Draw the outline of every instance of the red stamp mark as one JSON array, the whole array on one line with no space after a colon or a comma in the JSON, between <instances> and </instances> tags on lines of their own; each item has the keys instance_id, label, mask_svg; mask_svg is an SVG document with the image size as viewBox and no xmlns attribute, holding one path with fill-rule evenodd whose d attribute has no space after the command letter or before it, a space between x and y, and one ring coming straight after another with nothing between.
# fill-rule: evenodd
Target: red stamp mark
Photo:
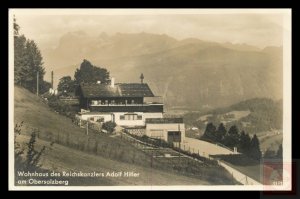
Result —
<instances>
[{"instance_id":1,"label":"red stamp mark","mask_svg":"<svg viewBox=\"0 0 300 199\"><path fill-rule=\"evenodd\" d=\"M292 189L292 167L291 162L287 163L288 162L282 162L282 160L280 159L271 159L269 160L264 160L263 163L262 173L264 190L273 191L281 191L285 190L288 191Z\"/></svg>"}]
</instances>

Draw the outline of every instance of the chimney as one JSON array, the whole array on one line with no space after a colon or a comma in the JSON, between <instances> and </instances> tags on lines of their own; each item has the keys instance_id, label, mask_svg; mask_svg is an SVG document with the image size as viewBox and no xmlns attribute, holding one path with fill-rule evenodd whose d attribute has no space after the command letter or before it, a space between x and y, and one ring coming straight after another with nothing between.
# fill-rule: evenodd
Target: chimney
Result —
<instances>
[{"instance_id":1,"label":"chimney","mask_svg":"<svg viewBox=\"0 0 300 199\"><path fill-rule=\"evenodd\" d=\"M111 87L114 88L115 84L115 78L113 76L111 79Z\"/></svg>"},{"instance_id":2,"label":"chimney","mask_svg":"<svg viewBox=\"0 0 300 199\"><path fill-rule=\"evenodd\" d=\"M140 76L141 82L141 84L143 84L144 76L142 72Z\"/></svg>"}]
</instances>

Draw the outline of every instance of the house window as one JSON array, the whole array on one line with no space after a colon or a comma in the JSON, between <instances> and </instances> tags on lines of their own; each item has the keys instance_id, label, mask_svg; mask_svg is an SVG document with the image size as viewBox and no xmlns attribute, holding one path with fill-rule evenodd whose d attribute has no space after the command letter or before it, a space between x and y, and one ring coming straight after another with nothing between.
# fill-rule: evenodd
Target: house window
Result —
<instances>
[{"instance_id":1,"label":"house window","mask_svg":"<svg viewBox=\"0 0 300 199\"><path fill-rule=\"evenodd\" d=\"M128 114L126 115L125 116L125 120L133 120L133 116L135 115L131 114Z\"/></svg>"},{"instance_id":2,"label":"house window","mask_svg":"<svg viewBox=\"0 0 300 199\"><path fill-rule=\"evenodd\" d=\"M125 120L131 120L132 116L132 114L126 114L125 116Z\"/></svg>"},{"instance_id":3,"label":"house window","mask_svg":"<svg viewBox=\"0 0 300 199\"><path fill-rule=\"evenodd\" d=\"M98 100L98 105L101 105L101 100Z\"/></svg>"},{"instance_id":4,"label":"house window","mask_svg":"<svg viewBox=\"0 0 300 199\"><path fill-rule=\"evenodd\" d=\"M111 104L115 104L115 100L111 100Z\"/></svg>"},{"instance_id":5,"label":"house window","mask_svg":"<svg viewBox=\"0 0 300 199\"><path fill-rule=\"evenodd\" d=\"M120 120L142 120L142 115L132 114L126 114L122 116L120 116Z\"/></svg>"},{"instance_id":6,"label":"house window","mask_svg":"<svg viewBox=\"0 0 300 199\"><path fill-rule=\"evenodd\" d=\"M133 100L131 100L131 104L134 104L135 101Z\"/></svg>"},{"instance_id":7,"label":"house window","mask_svg":"<svg viewBox=\"0 0 300 199\"><path fill-rule=\"evenodd\" d=\"M168 142L172 142L170 143L175 142L181 142L181 132L179 131L168 131L168 136L167 138Z\"/></svg>"},{"instance_id":8,"label":"house window","mask_svg":"<svg viewBox=\"0 0 300 199\"><path fill-rule=\"evenodd\" d=\"M108 104L108 100L105 100L105 104Z\"/></svg>"}]
</instances>

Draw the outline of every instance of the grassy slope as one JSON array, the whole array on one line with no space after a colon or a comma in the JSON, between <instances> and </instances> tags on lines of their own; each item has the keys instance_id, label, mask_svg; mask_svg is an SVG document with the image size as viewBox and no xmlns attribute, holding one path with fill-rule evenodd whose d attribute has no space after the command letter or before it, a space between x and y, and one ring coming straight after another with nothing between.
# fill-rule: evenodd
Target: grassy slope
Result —
<instances>
[{"instance_id":1,"label":"grassy slope","mask_svg":"<svg viewBox=\"0 0 300 199\"><path fill-rule=\"evenodd\" d=\"M85 180L86 179L81 179L80 182L74 181L77 179L70 179L70 185L117 185L121 186L132 185L200 185L198 184L205 185L209 183L196 179L165 172L158 170L125 163L120 162L113 160L90 154L77 150L72 149L55 143L51 149L46 150L46 154L43 158L41 162L44 169L53 170L59 172L65 171L80 172L78 171L87 172L104 172L105 174L108 172L129 171L133 171L137 173L140 173L140 177L102 177ZM49 146L49 142L39 139L37 143L37 147L41 149L41 146ZM28 136L21 135L18 139L22 140L24 144L29 140Z\"/></svg>"},{"instance_id":2,"label":"grassy slope","mask_svg":"<svg viewBox=\"0 0 300 199\"><path fill-rule=\"evenodd\" d=\"M92 155L57 144L55 144L53 150L47 153L46 157L44 158L45 168L52 169L56 169L60 172L62 169L69 170L81 170L84 172L112 170L135 170L140 172L145 178L140 178L138 181L136 178L120 179L115 180L111 179L102 180L99 185L117 184L128 185L137 184L141 185L146 184L152 185L152 183L157 184L209 184L208 182L171 173L167 173L162 171L150 168L149 165L150 158L144 153L136 149L129 144L107 136L97 135L90 132L91 141L97 140L99 145L107 149L119 148L126 153L121 153L123 162L116 161L109 158ZM44 104L41 99L33 95L23 88L15 87L15 107L14 114L15 124L24 120L24 127L25 131L34 127L39 129L40 133L39 137L47 137L49 134L55 137L59 135L61 139L69 138L68 142L72 142L75 144L86 140L85 130L74 125L71 120L52 111ZM134 153L135 158L135 165L131 164L128 161ZM123 163L127 161L128 163Z\"/></svg>"}]
</instances>

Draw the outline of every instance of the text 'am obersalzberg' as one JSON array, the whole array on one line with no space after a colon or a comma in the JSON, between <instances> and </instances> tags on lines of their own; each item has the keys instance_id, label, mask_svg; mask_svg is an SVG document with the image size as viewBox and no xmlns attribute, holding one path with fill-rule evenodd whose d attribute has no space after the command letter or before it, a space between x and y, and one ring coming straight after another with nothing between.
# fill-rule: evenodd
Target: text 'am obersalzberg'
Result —
<instances>
[{"instance_id":1,"label":"text 'am obersalzberg'","mask_svg":"<svg viewBox=\"0 0 300 199\"><path fill-rule=\"evenodd\" d=\"M76 177L80 178L109 177L114 178L123 177L127 178L134 177L132 178L140 177L140 173L139 172L129 171L116 171L98 172L92 171L94 172L83 172L79 171L79 172L70 171L54 172L55 171L49 172L32 172L18 171L17 174L18 180L16 181L17 185L62 185L67 186L69 185L69 181L65 179L64 180L60 179L60 180L56 178L76 178Z\"/></svg>"}]
</instances>

